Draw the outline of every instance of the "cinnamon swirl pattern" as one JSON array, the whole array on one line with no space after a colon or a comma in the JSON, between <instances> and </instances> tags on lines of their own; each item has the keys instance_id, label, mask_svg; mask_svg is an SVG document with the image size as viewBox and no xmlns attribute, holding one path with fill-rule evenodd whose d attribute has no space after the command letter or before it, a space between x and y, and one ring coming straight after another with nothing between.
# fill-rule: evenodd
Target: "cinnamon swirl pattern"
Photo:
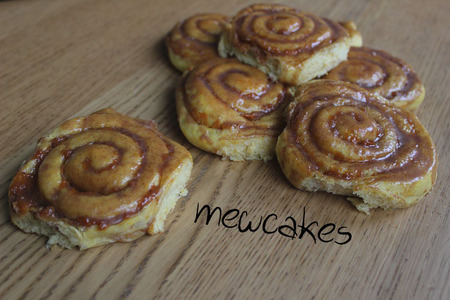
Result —
<instances>
[{"instance_id":1,"label":"cinnamon swirl pattern","mask_svg":"<svg viewBox=\"0 0 450 300\"><path fill-rule=\"evenodd\" d=\"M186 192L184 188L192 169L192 158L188 151L178 144L166 138L159 133L152 122L135 119L119 114L111 109L107 109L88 116L76 118L67 121L39 140L36 150L32 157L24 163L12 181L9 191L10 212L13 223L26 232L32 232L49 236L48 244L58 244L67 248L78 246L83 249L118 241L131 241L147 233L151 234L163 231L163 225L167 215L174 207L179 196Z\"/></svg>"},{"instance_id":2,"label":"cinnamon swirl pattern","mask_svg":"<svg viewBox=\"0 0 450 300\"><path fill-rule=\"evenodd\" d=\"M237 161L257 159L268 160L273 157L277 137L283 128L282 109L286 99L285 90L282 84L271 82L264 73L251 66L243 64L235 59L222 59L218 58L206 62L198 66L184 77L176 93L176 105L180 127L187 139L196 146L206 151Z\"/></svg>"},{"instance_id":3,"label":"cinnamon swirl pattern","mask_svg":"<svg viewBox=\"0 0 450 300\"><path fill-rule=\"evenodd\" d=\"M423 101L425 94L425 90L421 81L414 71L412 67L400 59L392 56L385 51L377 50L366 47L352 47L348 55L348 60L344 61L322 78L328 79L348 81L356 84L372 92L389 100L393 105L410 110L415 110Z\"/></svg>"},{"instance_id":4,"label":"cinnamon swirl pattern","mask_svg":"<svg viewBox=\"0 0 450 300\"><path fill-rule=\"evenodd\" d=\"M434 145L426 130L413 113L390 105L388 101L350 83L327 80L315 80L298 87L294 101L289 108L288 125L279 138L276 149L278 160L288 180L297 188L312 191L319 190L351 196L352 203L360 210L367 212L372 208L379 207L387 209L408 207L422 198L431 190L436 178L436 155Z\"/></svg>"},{"instance_id":5,"label":"cinnamon swirl pattern","mask_svg":"<svg viewBox=\"0 0 450 300\"><path fill-rule=\"evenodd\" d=\"M192 68L199 63L209 59L218 57L217 44L222 33L224 26L229 17L219 14L199 14L193 16L182 22L177 24L171 31L166 38L166 44L171 62L179 71L183 72Z\"/></svg>"},{"instance_id":6,"label":"cinnamon swirl pattern","mask_svg":"<svg viewBox=\"0 0 450 300\"><path fill-rule=\"evenodd\" d=\"M225 27L224 32L219 43L219 53L222 57L233 56L246 63L257 67L266 73L272 78L286 84L295 85L305 82L322 75L346 59L350 46L360 46L361 37L353 23L345 23L344 26L328 19L321 18L309 13L299 11L293 8L281 5L257 4L244 9L237 14ZM345 29L346 25L350 25L351 30Z\"/></svg>"}]
</instances>

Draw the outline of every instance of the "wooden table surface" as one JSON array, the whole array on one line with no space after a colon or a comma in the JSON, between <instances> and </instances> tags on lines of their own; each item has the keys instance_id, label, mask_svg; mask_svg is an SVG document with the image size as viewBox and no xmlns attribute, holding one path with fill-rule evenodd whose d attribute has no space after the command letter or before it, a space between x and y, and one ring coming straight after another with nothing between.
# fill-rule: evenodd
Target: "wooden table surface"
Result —
<instances>
[{"instance_id":1,"label":"wooden table surface","mask_svg":"<svg viewBox=\"0 0 450 300\"><path fill-rule=\"evenodd\" d=\"M306 299L343 298L450 299L450 215L449 211L450 151L450 76L450 4L448 0L412 1L389 0L377 1L336 0L330 1L292 1L298 8L337 20L354 20L362 33L365 45L385 50L409 62L423 80L428 95L417 114L435 141L439 159L438 180L432 192L417 205L408 209L388 212L376 210L369 216L359 212L342 197L323 193L307 193L296 190L286 180L276 162L228 162L196 149L186 141L178 127L174 105L174 89L181 75L169 64L162 38L177 21L199 12L219 12L232 15L251 1L238 0L218 1L196 0L187 2L179 0L86 1L13 1L0 3L0 193L0 299L57 299L115 298L210 299ZM7 189L11 179L23 160L31 154L39 137L68 118L87 114L105 107L112 107L122 113L146 119L154 119L163 133L187 147L194 157L195 164L188 188L190 193L180 201L166 223L166 232L152 237L146 236L130 243L120 243L83 251L44 248L47 239L31 234L25 234L11 224L8 212ZM261 231L240 233L236 228L226 228L214 221L206 225L204 216L194 223L197 206L207 205L225 210L236 209L248 211L247 220L257 221L262 216L277 214L279 222L290 216L301 223L304 208L306 222L331 223L347 227L353 238L346 244L315 242L310 236L292 240L279 234L266 234Z\"/></svg>"}]
</instances>

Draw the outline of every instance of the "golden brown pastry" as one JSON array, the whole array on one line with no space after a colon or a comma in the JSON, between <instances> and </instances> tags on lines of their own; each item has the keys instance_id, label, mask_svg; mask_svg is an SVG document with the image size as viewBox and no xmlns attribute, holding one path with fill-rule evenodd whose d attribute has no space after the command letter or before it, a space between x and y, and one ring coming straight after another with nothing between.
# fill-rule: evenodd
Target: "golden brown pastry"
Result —
<instances>
[{"instance_id":1,"label":"golden brown pastry","mask_svg":"<svg viewBox=\"0 0 450 300\"><path fill-rule=\"evenodd\" d=\"M186 193L185 186L190 174L193 162L190 153L182 146L166 138L157 131L153 122L136 119L118 113L111 109L106 109L85 117L79 117L67 121L39 140L34 154L21 167L10 185L9 194L10 211L12 222L24 231L41 234L49 237L48 244L58 244L66 248L77 247L83 249L114 242L124 242L133 240L147 233L151 234L162 232L166 216L174 207L178 198Z\"/></svg>"},{"instance_id":2,"label":"golden brown pastry","mask_svg":"<svg viewBox=\"0 0 450 300\"><path fill-rule=\"evenodd\" d=\"M425 94L425 90L421 81L414 71L412 67L400 59L392 56L386 52L366 47L352 47L348 55L348 60L344 61L326 75L323 79L341 80L351 82L389 100L393 105L410 110L415 110L423 101Z\"/></svg>"},{"instance_id":3,"label":"golden brown pastry","mask_svg":"<svg viewBox=\"0 0 450 300\"><path fill-rule=\"evenodd\" d=\"M285 101L285 90L282 84L271 82L264 73L251 66L243 64L234 58L224 59L218 58L206 62L193 69L182 81L176 93L176 105L180 127L187 139L196 146L206 151L237 161L257 159L268 160L273 157L277 137L283 128L282 108Z\"/></svg>"},{"instance_id":4,"label":"golden brown pastry","mask_svg":"<svg viewBox=\"0 0 450 300\"><path fill-rule=\"evenodd\" d=\"M182 72L191 69L198 64L209 59L218 57L217 44L222 33L224 26L229 17L219 14L197 14L178 24L173 28L166 38L166 44L168 51L170 60L177 69Z\"/></svg>"},{"instance_id":5,"label":"golden brown pastry","mask_svg":"<svg viewBox=\"0 0 450 300\"><path fill-rule=\"evenodd\" d=\"M379 207L386 209L405 208L417 202L431 190L436 178L436 155L434 145L425 128L411 112L392 106L387 100L375 95L356 85L347 82L326 80L315 80L298 87L294 99L289 108L288 125L279 138L276 149L278 160L287 179L297 188L309 191L321 190L337 194L348 195L357 209L368 213L369 209Z\"/></svg>"},{"instance_id":6,"label":"golden brown pastry","mask_svg":"<svg viewBox=\"0 0 450 300\"><path fill-rule=\"evenodd\" d=\"M353 46L358 47L362 46L362 37L360 33L357 29L357 27L355 23L351 21L342 21L344 22L339 22L340 25L346 29L351 39L350 45Z\"/></svg>"},{"instance_id":7,"label":"golden brown pastry","mask_svg":"<svg viewBox=\"0 0 450 300\"><path fill-rule=\"evenodd\" d=\"M256 4L241 10L225 27L224 32L219 43L219 53L222 57L235 56L241 61L257 67L274 79L286 84L295 85L308 81L316 77L321 76L347 58L347 54L351 46L361 46L361 36L352 22L339 23L282 5L270 4Z\"/></svg>"}]
</instances>

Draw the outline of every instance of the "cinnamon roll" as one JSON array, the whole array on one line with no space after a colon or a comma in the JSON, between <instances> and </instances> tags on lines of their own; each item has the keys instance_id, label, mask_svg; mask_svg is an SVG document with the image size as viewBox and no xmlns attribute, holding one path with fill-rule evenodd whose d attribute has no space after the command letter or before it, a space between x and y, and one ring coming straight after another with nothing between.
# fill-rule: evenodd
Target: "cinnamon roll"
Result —
<instances>
[{"instance_id":1,"label":"cinnamon roll","mask_svg":"<svg viewBox=\"0 0 450 300\"><path fill-rule=\"evenodd\" d=\"M180 23L176 24L166 38L166 45L171 63L180 71L183 72L192 68L199 63L212 58L218 57L217 44L222 33L224 26L228 19L227 16L219 14L197 14Z\"/></svg>"},{"instance_id":2,"label":"cinnamon roll","mask_svg":"<svg viewBox=\"0 0 450 300\"><path fill-rule=\"evenodd\" d=\"M219 43L219 53L222 57L233 56L246 63L257 67L268 74L271 78L290 85L297 85L322 75L346 59L350 46L361 46L361 36L352 22L339 23L282 5L270 4L256 4L242 10L225 26L224 32Z\"/></svg>"},{"instance_id":3,"label":"cinnamon roll","mask_svg":"<svg viewBox=\"0 0 450 300\"><path fill-rule=\"evenodd\" d=\"M184 147L168 139L158 132L153 122L136 119L118 113L111 109L106 109L85 117L79 117L67 121L40 139L32 157L25 162L12 180L9 191L10 210L12 222L26 232L38 233L49 237L48 244L58 244L66 248L77 247L84 249L109 243L131 241L147 233L151 234L162 232L165 218L174 207L178 198L186 193L185 187L193 164L191 155Z\"/></svg>"},{"instance_id":4,"label":"cinnamon roll","mask_svg":"<svg viewBox=\"0 0 450 300\"><path fill-rule=\"evenodd\" d=\"M341 80L354 83L372 92L389 100L393 105L410 110L415 110L423 101L425 94L425 90L421 81L410 65L398 58L392 56L386 52L366 47L352 47L349 52L348 56L348 60L344 61L326 75L323 79Z\"/></svg>"},{"instance_id":5,"label":"cinnamon roll","mask_svg":"<svg viewBox=\"0 0 450 300\"><path fill-rule=\"evenodd\" d=\"M367 212L372 208L380 207L385 209L404 208L416 203L430 191L436 179L436 158L435 147L425 128L411 112L392 106L387 100L375 95L360 87L351 83L327 80L315 80L298 87L293 101L288 110L288 125L279 138L276 149L277 156L282 169L288 180L297 188L309 191L321 190L337 194L348 195L358 210Z\"/></svg>"},{"instance_id":6,"label":"cinnamon roll","mask_svg":"<svg viewBox=\"0 0 450 300\"><path fill-rule=\"evenodd\" d=\"M258 159L268 160L273 157L277 137L282 130L284 125L282 110L286 97L284 85L270 81L264 73L257 69L231 58L225 59L218 58L200 64L184 77L176 93L176 104L179 124L183 133L192 144L204 150L235 161Z\"/></svg>"}]
</instances>

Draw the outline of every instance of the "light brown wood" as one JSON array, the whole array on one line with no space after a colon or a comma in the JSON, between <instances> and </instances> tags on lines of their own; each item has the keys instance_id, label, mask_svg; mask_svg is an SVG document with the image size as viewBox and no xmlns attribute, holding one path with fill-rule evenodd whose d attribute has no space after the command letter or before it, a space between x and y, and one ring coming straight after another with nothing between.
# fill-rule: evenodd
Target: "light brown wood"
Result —
<instances>
[{"instance_id":1,"label":"light brown wood","mask_svg":"<svg viewBox=\"0 0 450 300\"><path fill-rule=\"evenodd\" d=\"M178 127L174 105L174 88L180 76L169 63L162 39L176 22L197 12L217 12L232 14L252 1L165 1L13 1L0 3L0 195L0 299L51 299L109 298L216 299L311 299L375 299L450 299L450 211L448 202L450 174L450 106L449 91L450 5L448 0L412 1L389 0L377 1L296 1L294 5L306 11L338 20L353 20L362 32L365 45L385 50L403 59L413 66L423 80L427 94L418 116L435 141L439 159L438 180L431 194L413 208L395 211L374 211L370 216L357 212L343 197L320 193L307 193L296 190L286 181L276 161L231 163L196 149L185 140ZM181 200L167 221L165 233L141 238L131 243L115 244L83 251L54 248L50 251L44 247L46 240L36 235L23 233L10 223L6 192L10 181L22 161L32 152L38 137L70 117L84 115L108 106L129 115L157 121L160 131L189 148L195 160L188 196ZM316 242L310 237L292 240L278 234L244 233L218 225L215 218L206 226L204 216L194 223L197 205L219 206L224 210L235 208L248 211L247 221L274 213L280 222L290 215L300 223L305 207L306 222L331 223L349 228L353 239L346 245Z\"/></svg>"}]
</instances>

